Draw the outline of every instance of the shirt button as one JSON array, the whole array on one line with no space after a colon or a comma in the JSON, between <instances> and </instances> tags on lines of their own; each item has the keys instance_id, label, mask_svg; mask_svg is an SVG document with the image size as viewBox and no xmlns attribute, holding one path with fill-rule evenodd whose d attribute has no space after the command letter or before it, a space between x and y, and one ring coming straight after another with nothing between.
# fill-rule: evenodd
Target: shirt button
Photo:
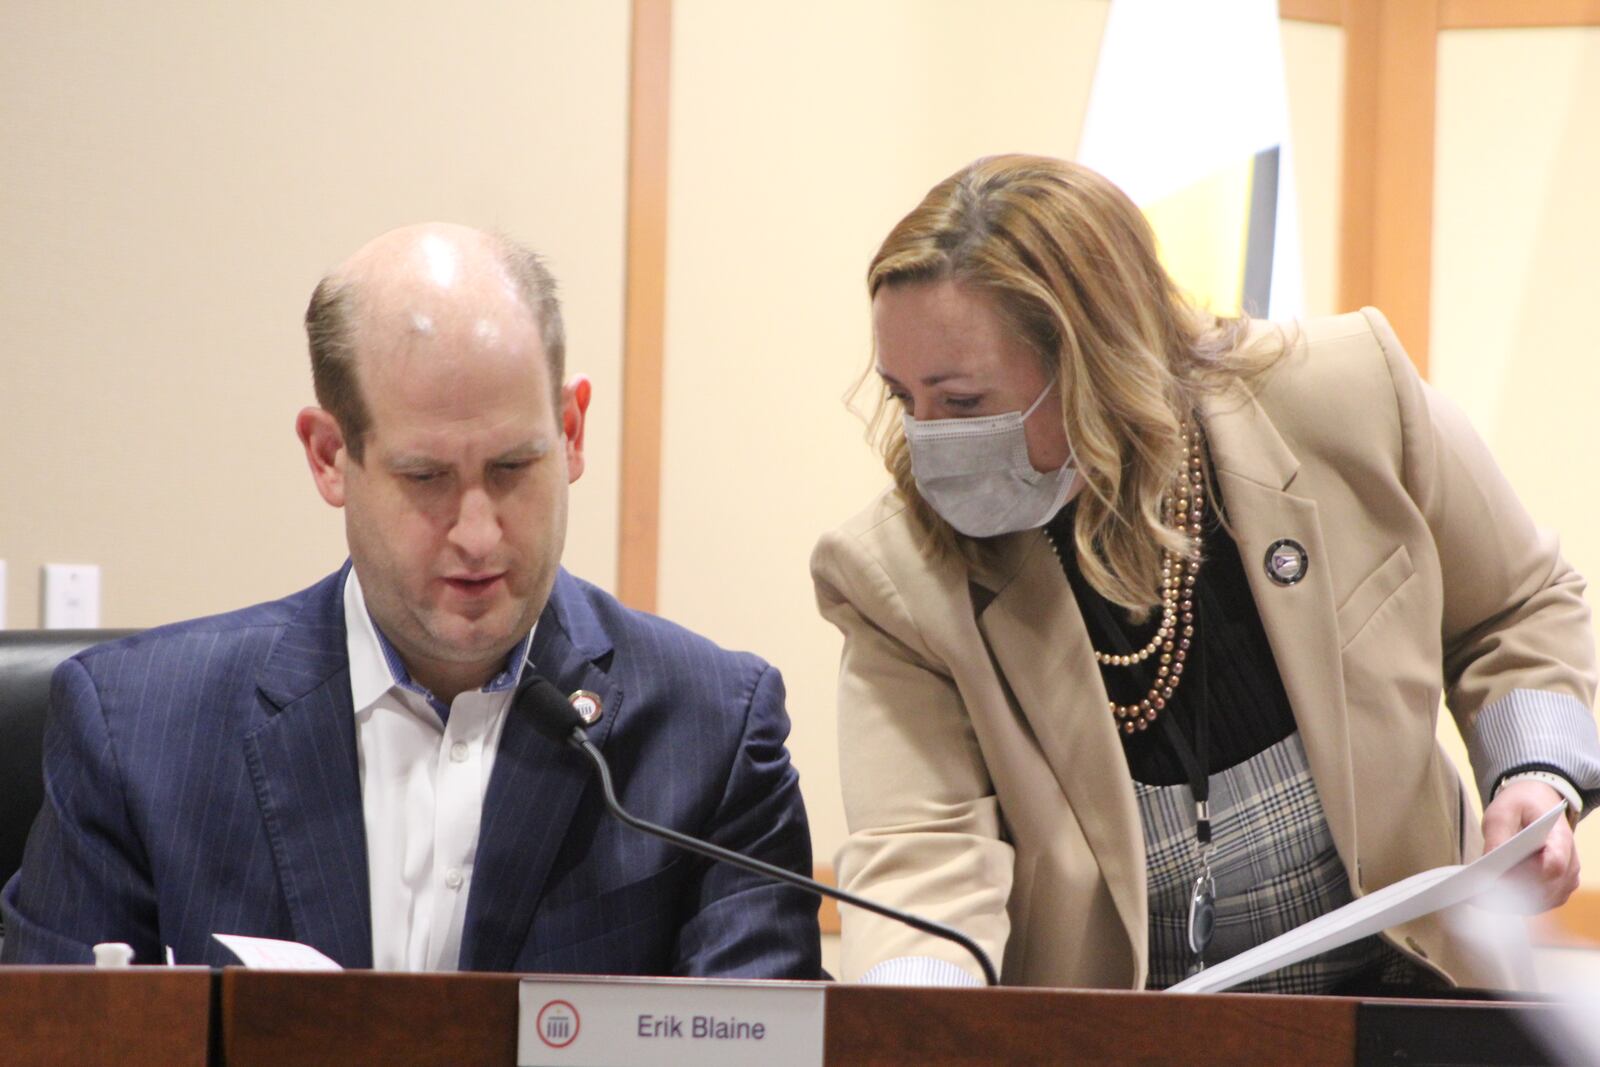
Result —
<instances>
[{"instance_id":1,"label":"shirt button","mask_svg":"<svg viewBox=\"0 0 1600 1067\"><path fill-rule=\"evenodd\" d=\"M453 762L459 763L467 761L469 749L466 743L458 741L452 744L450 750L450 757Z\"/></svg>"},{"instance_id":2,"label":"shirt button","mask_svg":"<svg viewBox=\"0 0 1600 1067\"><path fill-rule=\"evenodd\" d=\"M453 890L460 888L463 882L463 877L459 868L452 867L446 871L444 880L447 887Z\"/></svg>"}]
</instances>

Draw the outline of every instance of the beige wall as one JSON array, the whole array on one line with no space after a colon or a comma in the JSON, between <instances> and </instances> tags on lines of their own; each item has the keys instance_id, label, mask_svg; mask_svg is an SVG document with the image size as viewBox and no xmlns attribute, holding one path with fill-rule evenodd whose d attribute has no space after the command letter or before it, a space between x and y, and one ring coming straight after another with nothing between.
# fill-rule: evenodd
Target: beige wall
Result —
<instances>
[{"instance_id":1,"label":"beige wall","mask_svg":"<svg viewBox=\"0 0 1600 1067\"><path fill-rule=\"evenodd\" d=\"M1600 29L1549 29L1444 32L1439 49L1430 378L1465 409L1538 522L1559 531L1567 558L1593 581L1600 576L1600 497L1596 493L1595 405L1600 395L1600 353L1592 318L1600 291L1600 206L1593 195L1600 182ZM1591 819L1578 833L1590 886L1600 885L1600 835ZM1591 584L1590 605L1600 603Z\"/></svg>"},{"instance_id":2,"label":"beige wall","mask_svg":"<svg viewBox=\"0 0 1600 1067\"><path fill-rule=\"evenodd\" d=\"M1345 44L1343 28L1307 22L1283 21L1282 32L1292 147L1300 208L1305 314L1320 315L1340 312L1338 264L1341 199Z\"/></svg>"},{"instance_id":3,"label":"beige wall","mask_svg":"<svg viewBox=\"0 0 1600 1067\"><path fill-rule=\"evenodd\" d=\"M341 517L316 498L292 432L293 413L312 399L299 319L315 279L368 237L398 224L436 217L503 229L546 250L567 292L571 366L595 378L590 469L575 488L568 562L608 585L615 568L628 24L626 0L566 3L291 2L237 5L192 0L142 4L20 2L0 6L0 458L0 557L9 563L9 625L38 625L38 565L47 561L101 564L104 625L143 626L284 595L334 568L344 556Z\"/></svg>"}]
</instances>

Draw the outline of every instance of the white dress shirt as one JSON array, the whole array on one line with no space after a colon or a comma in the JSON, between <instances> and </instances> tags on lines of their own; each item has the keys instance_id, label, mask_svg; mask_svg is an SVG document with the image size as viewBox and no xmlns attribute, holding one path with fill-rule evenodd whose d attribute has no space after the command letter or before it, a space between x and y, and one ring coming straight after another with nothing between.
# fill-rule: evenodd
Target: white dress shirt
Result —
<instances>
[{"instance_id":1,"label":"white dress shirt","mask_svg":"<svg viewBox=\"0 0 1600 1067\"><path fill-rule=\"evenodd\" d=\"M345 619L366 836L371 906L373 967L380 970L436 971L457 969L484 801L501 732L532 634L514 648L503 672L482 689L458 694L448 709L410 679L402 662L370 617L353 567L344 586Z\"/></svg>"}]
</instances>

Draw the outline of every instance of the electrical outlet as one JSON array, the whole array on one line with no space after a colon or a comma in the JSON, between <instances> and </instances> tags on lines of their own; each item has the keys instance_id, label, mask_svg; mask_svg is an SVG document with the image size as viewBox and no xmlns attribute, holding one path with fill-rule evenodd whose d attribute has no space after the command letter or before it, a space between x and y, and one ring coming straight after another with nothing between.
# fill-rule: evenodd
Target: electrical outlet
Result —
<instances>
[{"instance_id":1,"label":"electrical outlet","mask_svg":"<svg viewBox=\"0 0 1600 1067\"><path fill-rule=\"evenodd\" d=\"M43 624L46 629L67 629L96 628L100 627L100 566L91 564L45 564L43 568Z\"/></svg>"}]
</instances>

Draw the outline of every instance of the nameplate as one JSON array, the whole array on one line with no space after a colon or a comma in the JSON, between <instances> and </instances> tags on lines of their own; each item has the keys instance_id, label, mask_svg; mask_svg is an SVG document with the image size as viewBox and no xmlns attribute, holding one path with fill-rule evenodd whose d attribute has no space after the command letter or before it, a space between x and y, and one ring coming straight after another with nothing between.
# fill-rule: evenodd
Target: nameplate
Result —
<instances>
[{"instance_id":1,"label":"nameplate","mask_svg":"<svg viewBox=\"0 0 1600 1067\"><path fill-rule=\"evenodd\" d=\"M556 980L530 978L521 980L519 992L518 1067L732 1067L821 1067L823 1062L824 984L803 982L750 982L687 979L571 978Z\"/></svg>"}]
</instances>

